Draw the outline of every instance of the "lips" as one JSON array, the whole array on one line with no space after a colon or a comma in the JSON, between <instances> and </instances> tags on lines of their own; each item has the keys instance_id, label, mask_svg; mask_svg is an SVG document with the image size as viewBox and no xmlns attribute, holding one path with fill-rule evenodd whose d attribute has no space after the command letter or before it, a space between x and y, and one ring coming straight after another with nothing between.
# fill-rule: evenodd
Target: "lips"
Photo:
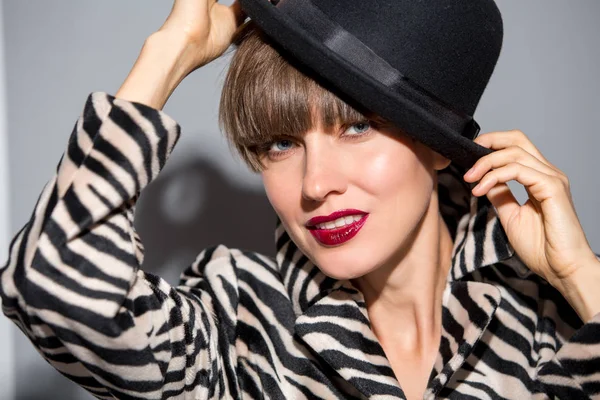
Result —
<instances>
[{"instance_id":1,"label":"lips","mask_svg":"<svg viewBox=\"0 0 600 400\"><path fill-rule=\"evenodd\" d=\"M339 245L344 243L355 237L360 230L364 226L369 214L359 210L348 209L338 211L326 216L313 217L306 225L310 232L317 241L324 245L331 246ZM315 226L317 225L336 220L336 219L348 216L360 216L360 219L344 225L340 227L331 228L329 229Z\"/></svg>"},{"instance_id":2,"label":"lips","mask_svg":"<svg viewBox=\"0 0 600 400\"><path fill-rule=\"evenodd\" d=\"M343 209L345 210L340 210L333 213L327 216L319 216L311 218L306 224L307 229L316 229L315 225L328 222L333 221L339 218L352 215L364 215L368 213L360 210L352 209Z\"/></svg>"}]
</instances>

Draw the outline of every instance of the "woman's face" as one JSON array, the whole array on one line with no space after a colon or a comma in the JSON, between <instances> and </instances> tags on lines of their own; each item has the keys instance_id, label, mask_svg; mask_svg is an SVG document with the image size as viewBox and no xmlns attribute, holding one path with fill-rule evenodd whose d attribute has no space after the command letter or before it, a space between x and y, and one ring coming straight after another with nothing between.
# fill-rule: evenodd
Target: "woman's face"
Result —
<instances>
[{"instance_id":1,"label":"woman's face","mask_svg":"<svg viewBox=\"0 0 600 400\"><path fill-rule=\"evenodd\" d=\"M264 184L269 200L289 235L304 254L328 276L338 279L353 279L364 275L393 261L409 240L411 233L427 210L435 184L436 170L448 165L449 161L391 126L378 126L366 120L352 125L338 126L327 132L318 126L306 132L300 140L283 138L271 144L269 152L262 161L266 167L262 174ZM359 222L338 229L332 234L331 226L307 227L308 221L317 216L328 216L337 211L351 209L356 218L348 217L343 220L346 224L360 218Z\"/></svg>"}]
</instances>

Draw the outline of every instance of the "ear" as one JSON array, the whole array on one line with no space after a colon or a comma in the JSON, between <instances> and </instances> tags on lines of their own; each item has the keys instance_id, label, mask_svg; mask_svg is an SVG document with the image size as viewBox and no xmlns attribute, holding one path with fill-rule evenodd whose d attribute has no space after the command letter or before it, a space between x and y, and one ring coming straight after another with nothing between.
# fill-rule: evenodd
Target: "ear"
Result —
<instances>
[{"instance_id":1,"label":"ear","mask_svg":"<svg viewBox=\"0 0 600 400\"><path fill-rule=\"evenodd\" d=\"M419 141L413 137L409 137L414 146L418 146L424 151L429 154L426 155L431 161L434 170L442 170L449 166L451 160L443 156L429 147L423 144Z\"/></svg>"},{"instance_id":2,"label":"ear","mask_svg":"<svg viewBox=\"0 0 600 400\"><path fill-rule=\"evenodd\" d=\"M432 150L433 164L435 170L442 170L449 166L451 162L451 160L443 156L437 152Z\"/></svg>"}]
</instances>

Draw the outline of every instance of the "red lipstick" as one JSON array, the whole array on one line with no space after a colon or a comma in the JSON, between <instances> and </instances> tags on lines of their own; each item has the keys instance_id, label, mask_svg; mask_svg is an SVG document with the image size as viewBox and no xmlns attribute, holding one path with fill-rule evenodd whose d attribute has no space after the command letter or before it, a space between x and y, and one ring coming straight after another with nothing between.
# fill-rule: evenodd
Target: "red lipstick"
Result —
<instances>
[{"instance_id":1,"label":"red lipstick","mask_svg":"<svg viewBox=\"0 0 600 400\"><path fill-rule=\"evenodd\" d=\"M307 222L306 226L315 239L322 244L330 246L338 245L346 242L353 238L357 234L364 224L369 214L359 210L353 209L347 209L343 210L337 211L327 216L320 216L312 218ZM349 224L331 229L321 228L317 228L316 225L336 220L336 219L351 215L357 215L362 217L360 219Z\"/></svg>"}]
</instances>

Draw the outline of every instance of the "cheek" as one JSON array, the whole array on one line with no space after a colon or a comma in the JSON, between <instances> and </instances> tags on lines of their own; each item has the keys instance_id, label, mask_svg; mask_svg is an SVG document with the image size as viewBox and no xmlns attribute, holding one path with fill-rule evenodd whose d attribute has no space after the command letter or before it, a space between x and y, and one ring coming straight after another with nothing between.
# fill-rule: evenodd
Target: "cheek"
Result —
<instances>
[{"instance_id":1,"label":"cheek","mask_svg":"<svg viewBox=\"0 0 600 400\"><path fill-rule=\"evenodd\" d=\"M357 168L361 173L361 177L363 182L363 186L369 189L372 193L383 194L401 186L405 186L411 182L416 181L422 181L424 168L419 159L411 149L402 143L394 142L382 147L381 147L363 160L362 165ZM381 151L382 148L386 150Z\"/></svg>"},{"instance_id":2,"label":"cheek","mask_svg":"<svg viewBox=\"0 0 600 400\"><path fill-rule=\"evenodd\" d=\"M294 210L295 202L293 196L288 195L293 192L295 184L293 179L286 179L285 174L264 172L263 171L262 176L263 183L268 200L277 214L284 224L287 219L289 219Z\"/></svg>"}]
</instances>

